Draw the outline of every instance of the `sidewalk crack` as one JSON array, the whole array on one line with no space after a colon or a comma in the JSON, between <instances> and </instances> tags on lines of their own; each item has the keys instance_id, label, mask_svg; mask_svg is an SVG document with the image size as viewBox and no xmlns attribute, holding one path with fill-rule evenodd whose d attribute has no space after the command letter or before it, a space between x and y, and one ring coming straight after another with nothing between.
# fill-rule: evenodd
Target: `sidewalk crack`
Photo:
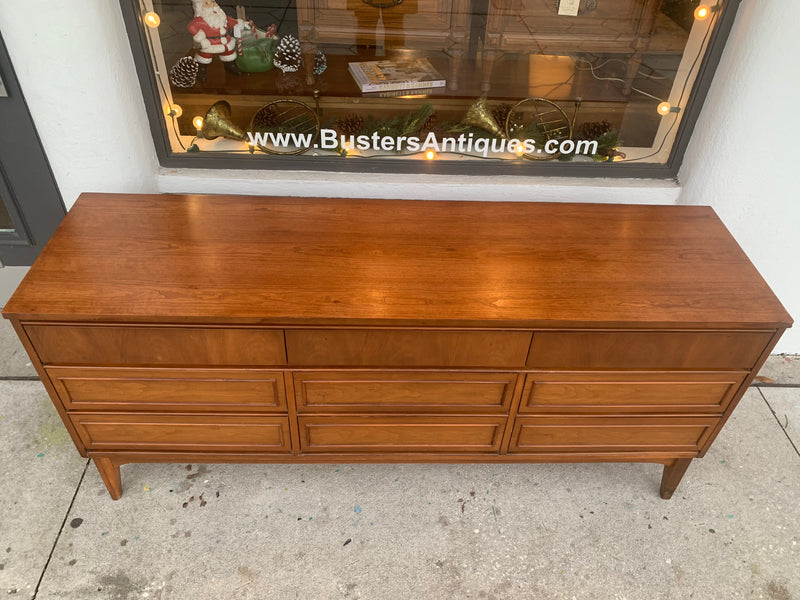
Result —
<instances>
[{"instance_id":1,"label":"sidewalk crack","mask_svg":"<svg viewBox=\"0 0 800 600\"><path fill-rule=\"evenodd\" d=\"M87 459L86 463L74 493L61 524L45 564L38 580L31 600L36 600L40 587L57 545L75 501L76 497L84 479L90 463L92 459Z\"/></svg>"},{"instance_id":2,"label":"sidewalk crack","mask_svg":"<svg viewBox=\"0 0 800 600\"><path fill-rule=\"evenodd\" d=\"M781 429L794 450L796 454L800 457L800 451L797 446L794 442L789 435L780 419L770 404L763 392L759 389L759 393Z\"/></svg>"}]
</instances>

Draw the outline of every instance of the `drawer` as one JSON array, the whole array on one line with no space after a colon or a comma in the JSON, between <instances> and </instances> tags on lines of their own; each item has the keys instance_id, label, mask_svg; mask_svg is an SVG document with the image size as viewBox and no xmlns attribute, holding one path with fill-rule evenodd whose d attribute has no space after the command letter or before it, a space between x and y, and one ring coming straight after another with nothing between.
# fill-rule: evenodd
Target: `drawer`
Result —
<instances>
[{"instance_id":1,"label":"drawer","mask_svg":"<svg viewBox=\"0 0 800 600\"><path fill-rule=\"evenodd\" d=\"M48 367L47 372L65 408L70 411L101 411L111 410L132 411L136 410L186 412L210 411L215 412L243 411L256 412L287 412L286 397L282 372L250 370L119 368Z\"/></svg>"},{"instance_id":2,"label":"drawer","mask_svg":"<svg viewBox=\"0 0 800 600\"><path fill-rule=\"evenodd\" d=\"M70 417L80 437L88 450L174 451L235 452L267 452L290 453L290 444L288 417L252 416L194 415L72 413Z\"/></svg>"},{"instance_id":3,"label":"drawer","mask_svg":"<svg viewBox=\"0 0 800 600\"><path fill-rule=\"evenodd\" d=\"M672 452L699 452L719 419L712 417L657 417L653 416L609 417L604 416L588 417L525 416L516 418L508 453L616 452L636 452L649 451Z\"/></svg>"},{"instance_id":4,"label":"drawer","mask_svg":"<svg viewBox=\"0 0 800 600\"><path fill-rule=\"evenodd\" d=\"M285 365L285 350L282 330L234 328L188 327L57 325L26 324L25 328L43 364L138 365L254 366Z\"/></svg>"},{"instance_id":5,"label":"drawer","mask_svg":"<svg viewBox=\"0 0 800 600\"><path fill-rule=\"evenodd\" d=\"M519 367L524 365L531 338L531 332L501 331L487 331L361 330L286 330L286 343L289 364L300 366L326 366L465 367L487 368L504 367Z\"/></svg>"},{"instance_id":6,"label":"drawer","mask_svg":"<svg viewBox=\"0 0 800 600\"><path fill-rule=\"evenodd\" d=\"M520 412L677 412L722 413L747 375L745 372L697 373L666 372L662 373L623 373L539 373L528 375L524 387Z\"/></svg>"},{"instance_id":7,"label":"drawer","mask_svg":"<svg viewBox=\"0 0 800 600\"><path fill-rule=\"evenodd\" d=\"M508 413L518 375L511 373L398 372L364 372L315 371L293 373L297 412L460 412L483 412Z\"/></svg>"},{"instance_id":8,"label":"drawer","mask_svg":"<svg viewBox=\"0 0 800 600\"><path fill-rule=\"evenodd\" d=\"M506 418L502 417L471 416L451 417L371 416L299 417L301 444L301 451L308 453L338 452L457 453L498 453Z\"/></svg>"},{"instance_id":9,"label":"drawer","mask_svg":"<svg viewBox=\"0 0 800 600\"><path fill-rule=\"evenodd\" d=\"M700 369L751 369L772 338L773 331L735 332L605 332L538 332L534 334L527 362L528 367L565 369L614 368L668 369L673 368Z\"/></svg>"}]
</instances>

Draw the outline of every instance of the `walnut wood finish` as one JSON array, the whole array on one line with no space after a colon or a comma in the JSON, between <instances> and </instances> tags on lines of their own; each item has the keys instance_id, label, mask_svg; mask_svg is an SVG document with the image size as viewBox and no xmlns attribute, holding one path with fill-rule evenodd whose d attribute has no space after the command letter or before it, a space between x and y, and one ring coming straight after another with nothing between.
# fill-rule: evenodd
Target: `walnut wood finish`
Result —
<instances>
[{"instance_id":1,"label":"walnut wood finish","mask_svg":"<svg viewBox=\"0 0 800 600\"><path fill-rule=\"evenodd\" d=\"M711 209L703 206L657 206L506 202L452 202L157 195L82 194L4 310L4 316L41 321L314 325L499 328L630 328L770 329L791 325L791 318Z\"/></svg>"},{"instance_id":2,"label":"walnut wood finish","mask_svg":"<svg viewBox=\"0 0 800 600\"><path fill-rule=\"evenodd\" d=\"M671 495L692 459L706 451L791 319L710 208L519 203L484 203L85 194L78 201L5 308L81 454L92 457L113 498L121 496L120 465L132 462L613 462L638 461L664 464L662 497Z\"/></svg>"},{"instance_id":3,"label":"walnut wood finish","mask_svg":"<svg viewBox=\"0 0 800 600\"><path fill-rule=\"evenodd\" d=\"M46 367L47 373L58 393L59 398L68 411L96 411L100 410L129 411L139 410L184 412L188 410L199 411L287 412L287 404L282 372L256 370L180 369Z\"/></svg>"},{"instance_id":4,"label":"walnut wood finish","mask_svg":"<svg viewBox=\"0 0 800 600\"><path fill-rule=\"evenodd\" d=\"M408 372L384 371L347 372L337 371L313 371L294 373L295 398L298 412L407 412L411 410L417 412L508 413L517 378L515 373L491 373L412 371Z\"/></svg>"},{"instance_id":5,"label":"walnut wood finish","mask_svg":"<svg viewBox=\"0 0 800 600\"><path fill-rule=\"evenodd\" d=\"M130 414L72 413L70 417L88 450L150 450L189 451L290 452L289 440L288 418L257 416Z\"/></svg>"},{"instance_id":6,"label":"walnut wood finish","mask_svg":"<svg viewBox=\"0 0 800 600\"><path fill-rule=\"evenodd\" d=\"M686 471L691 463L691 458L676 459L670 464L665 466L663 473L660 489L660 495L662 499L670 499L677 487Z\"/></svg>"},{"instance_id":7,"label":"walnut wood finish","mask_svg":"<svg viewBox=\"0 0 800 600\"><path fill-rule=\"evenodd\" d=\"M96 467L110 495L113 500L119 500L122 495L122 487L120 469L120 463L114 459L109 457L94 457L93 459Z\"/></svg>"},{"instance_id":8,"label":"walnut wood finish","mask_svg":"<svg viewBox=\"0 0 800 600\"><path fill-rule=\"evenodd\" d=\"M307 452L435 452L498 452L506 419L501 417L471 416L369 416L299 416L301 432L301 448Z\"/></svg>"},{"instance_id":9,"label":"walnut wood finish","mask_svg":"<svg viewBox=\"0 0 800 600\"><path fill-rule=\"evenodd\" d=\"M527 375L520 411L524 413L537 412L561 413L584 412L609 412L622 413L629 412L690 413L721 414L738 390L747 373L733 371L712 373L658 372L602 372L566 373L546 372Z\"/></svg>"},{"instance_id":10,"label":"walnut wood finish","mask_svg":"<svg viewBox=\"0 0 800 600\"><path fill-rule=\"evenodd\" d=\"M162 365L237 365L285 365L285 351L282 331L237 328L139 327L78 326L69 325L47 326L27 324L25 328L34 345L38 348L43 363L77 364Z\"/></svg>"},{"instance_id":11,"label":"walnut wood finish","mask_svg":"<svg viewBox=\"0 0 800 600\"><path fill-rule=\"evenodd\" d=\"M286 334L287 356L291 364L301 366L367 366L498 367L522 367L531 339L531 332L469 331L412 331L390 330L288 330Z\"/></svg>"},{"instance_id":12,"label":"walnut wood finish","mask_svg":"<svg viewBox=\"0 0 800 600\"><path fill-rule=\"evenodd\" d=\"M687 368L722 369L727 368L750 369L772 336L772 331L748 333L720 332L631 332L618 331L614 332L540 332L535 335L528 359L528 366L536 368L569 368L584 369L607 368L647 368L658 369Z\"/></svg>"},{"instance_id":13,"label":"walnut wood finish","mask_svg":"<svg viewBox=\"0 0 800 600\"><path fill-rule=\"evenodd\" d=\"M516 421L509 452L551 452L556 448L563 452L578 451L615 452L633 451L698 452L718 421L711 417L609 416L576 417L542 416L519 416Z\"/></svg>"}]
</instances>

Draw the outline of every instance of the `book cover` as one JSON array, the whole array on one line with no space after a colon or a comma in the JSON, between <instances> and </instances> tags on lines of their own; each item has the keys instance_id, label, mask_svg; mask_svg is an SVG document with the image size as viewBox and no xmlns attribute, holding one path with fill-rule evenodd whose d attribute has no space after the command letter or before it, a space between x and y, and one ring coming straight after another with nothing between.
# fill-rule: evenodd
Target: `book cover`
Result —
<instances>
[{"instance_id":1,"label":"book cover","mask_svg":"<svg viewBox=\"0 0 800 600\"><path fill-rule=\"evenodd\" d=\"M387 60L363 62L352 62L348 64L348 68L355 81L362 93L442 87L446 86L446 79L424 58L406 60Z\"/></svg>"}]
</instances>

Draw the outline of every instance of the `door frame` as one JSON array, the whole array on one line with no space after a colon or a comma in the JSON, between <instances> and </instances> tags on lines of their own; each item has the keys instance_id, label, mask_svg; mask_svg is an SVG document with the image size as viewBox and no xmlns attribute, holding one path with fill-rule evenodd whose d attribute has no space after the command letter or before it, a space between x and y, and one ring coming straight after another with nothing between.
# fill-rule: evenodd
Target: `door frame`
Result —
<instances>
[{"instance_id":1,"label":"door frame","mask_svg":"<svg viewBox=\"0 0 800 600\"><path fill-rule=\"evenodd\" d=\"M14 228L13 232L0 232L0 260L4 266L27 266L31 265L66 214L66 209L14 70L3 39L0 32L0 76L4 84L6 96L0 96L0 121L3 125L3 138L6 143L0 144L0 196L11 218Z\"/></svg>"}]
</instances>

